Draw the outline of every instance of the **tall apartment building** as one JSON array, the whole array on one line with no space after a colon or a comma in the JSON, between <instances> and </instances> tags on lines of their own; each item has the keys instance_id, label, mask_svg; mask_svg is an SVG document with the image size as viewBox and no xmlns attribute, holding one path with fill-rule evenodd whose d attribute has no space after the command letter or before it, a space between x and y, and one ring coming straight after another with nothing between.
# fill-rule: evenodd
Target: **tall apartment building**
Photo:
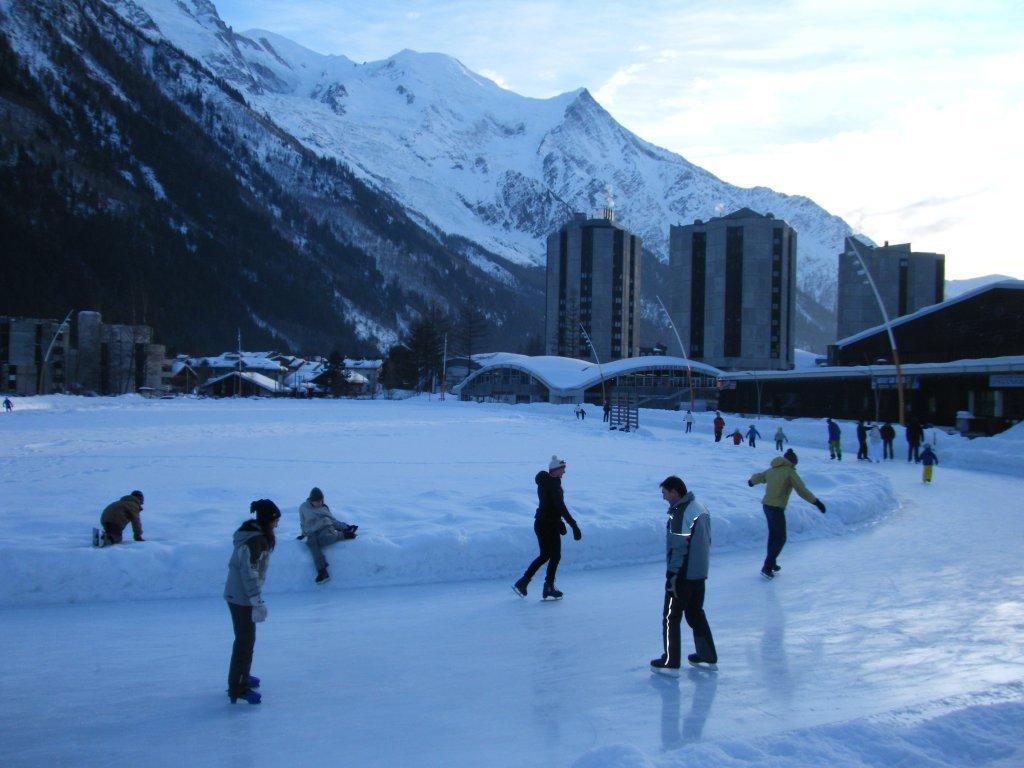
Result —
<instances>
[{"instance_id":1,"label":"tall apartment building","mask_svg":"<svg viewBox=\"0 0 1024 768\"><path fill-rule=\"evenodd\" d=\"M913 252L909 243L893 245L873 246L856 236L845 238L844 251L840 254L837 290L837 338L842 339L884 322L875 295L862 272L858 254L869 270L891 319L943 301L944 297L944 254Z\"/></svg>"},{"instance_id":2,"label":"tall apartment building","mask_svg":"<svg viewBox=\"0 0 1024 768\"><path fill-rule=\"evenodd\" d=\"M0 391L25 395L58 392L93 392L99 394L123 394L145 388L164 389L170 373L164 346L153 342L153 329L146 325L104 324L98 312L82 311L75 314L67 327L53 319L0 317Z\"/></svg>"},{"instance_id":3,"label":"tall apartment building","mask_svg":"<svg viewBox=\"0 0 1024 768\"><path fill-rule=\"evenodd\" d=\"M790 225L770 214L760 214L747 207L724 216L670 228L669 261L671 280L669 311L690 357L723 369L788 369L794 366L794 315L796 295L797 233Z\"/></svg>"},{"instance_id":4,"label":"tall apartment building","mask_svg":"<svg viewBox=\"0 0 1024 768\"><path fill-rule=\"evenodd\" d=\"M639 326L641 265L641 239L614 222L611 210L601 210L590 219L580 212L547 239L547 273L545 345L547 354L586 359L592 359L592 353L581 330L581 325L591 339L598 358L603 362L639 355Z\"/></svg>"}]
</instances>

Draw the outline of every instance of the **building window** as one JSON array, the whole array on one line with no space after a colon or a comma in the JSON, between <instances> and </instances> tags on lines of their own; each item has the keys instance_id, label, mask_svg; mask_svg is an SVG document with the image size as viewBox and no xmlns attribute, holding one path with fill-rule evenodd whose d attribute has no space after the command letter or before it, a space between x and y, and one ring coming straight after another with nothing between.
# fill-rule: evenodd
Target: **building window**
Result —
<instances>
[{"instance_id":1,"label":"building window","mask_svg":"<svg viewBox=\"0 0 1024 768\"><path fill-rule=\"evenodd\" d=\"M727 228L726 249L726 279L724 325L724 357L741 357L742 315L743 244L743 227L731 226Z\"/></svg>"},{"instance_id":2,"label":"building window","mask_svg":"<svg viewBox=\"0 0 1024 768\"><path fill-rule=\"evenodd\" d=\"M898 315L902 316L908 313L908 281L909 263L907 259L900 259L899 266L898 308Z\"/></svg>"},{"instance_id":3,"label":"building window","mask_svg":"<svg viewBox=\"0 0 1024 768\"><path fill-rule=\"evenodd\" d=\"M690 356L699 359L703 357L704 351L706 271L706 232L693 232L691 243L692 252L691 265Z\"/></svg>"},{"instance_id":4,"label":"building window","mask_svg":"<svg viewBox=\"0 0 1024 768\"><path fill-rule=\"evenodd\" d=\"M782 228L774 228L773 233L771 269L771 287L773 299L770 316L770 359L777 360L780 356L780 345L779 340L781 325L781 307L778 299L781 294L782 280L783 234Z\"/></svg>"}]
</instances>

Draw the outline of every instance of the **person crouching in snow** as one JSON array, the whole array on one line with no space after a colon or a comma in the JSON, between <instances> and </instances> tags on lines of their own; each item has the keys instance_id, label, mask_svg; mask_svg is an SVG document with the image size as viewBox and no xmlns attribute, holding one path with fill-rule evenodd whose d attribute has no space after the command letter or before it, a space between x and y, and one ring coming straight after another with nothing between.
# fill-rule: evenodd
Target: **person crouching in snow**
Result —
<instances>
[{"instance_id":1,"label":"person crouching in snow","mask_svg":"<svg viewBox=\"0 0 1024 768\"><path fill-rule=\"evenodd\" d=\"M357 527L335 519L324 500L324 493L317 487L312 488L306 501L301 504L299 510L302 535L298 538L304 538L313 558L317 573L315 580L316 584L322 584L329 580L328 563L323 553L323 549L339 541L355 538Z\"/></svg>"},{"instance_id":2,"label":"person crouching in snow","mask_svg":"<svg viewBox=\"0 0 1024 768\"><path fill-rule=\"evenodd\" d=\"M100 521L104 532L104 537L107 544L117 544L123 542L123 531L130 522L132 528L134 541L143 542L141 516L144 498L142 491L136 490L110 504L103 510Z\"/></svg>"},{"instance_id":3,"label":"person crouching in snow","mask_svg":"<svg viewBox=\"0 0 1024 768\"><path fill-rule=\"evenodd\" d=\"M928 483L932 482L933 470L933 466L939 463L938 458L931 445L926 443L920 454L920 460L923 466L923 471L922 478L923 482Z\"/></svg>"},{"instance_id":4,"label":"person crouching in snow","mask_svg":"<svg viewBox=\"0 0 1024 768\"><path fill-rule=\"evenodd\" d=\"M671 475L660 484L662 498L669 504L666 531L666 582L662 621L663 655L649 663L653 672L672 675L678 674L681 659L680 618L684 616L692 630L696 652L688 655L687 660L692 664L717 664L717 654L712 635L703 607L706 581L708 577L711 539L709 511L688 491L683 479Z\"/></svg>"},{"instance_id":5,"label":"person crouching in snow","mask_svg":"<svg viewBox=\"0 0 1024 768\"><path fill-rule=\"evenodd\" d=\"M566 523L572 528L574 540L579 541L582 535L579 527L565 505L561 481L566 469L566 460L552 455L548 471L541 471L535 477L539 504L535 517L534 530L539 544L539 555L530 564L523 575L512 587L515 593L526 598L528 585L541 566L547 563L546 575L542 595L543 599L560 599L563 595L555 586L555 578L561 552L561 535L567 534Z\"/></svg>"},{"instance_id":6,"label":"person crouching in snow","mask_svg":"<svg viewBox=\"0 0 1024 768\"><path fill-rule=\"evenodd\" d=\"M261 595L270 557L276 543L274 531L278 524L281 514L275 503L267 499L251 502L250 511L256 519L245 521L233 535L233 552L228 565L228 573L224 594L231 615L234 634L234 640L228 676L228 695L232 704L241 698L252 704L261 703L261 694L254 689L259 688L259 679L250 674L256 634L255 624L267 620L267 609Z\"/></svg>"},{"instance_id":7,"label":"person crouching in snow","mask_svg":"<svg viewBox=\"0 0 1024 768\"><path fill-rule=\"evenodd\" d=\"M744 436L737 428L728 436L733 440L734 445L738 446L742 443Z\"/></svg>"},{"instance_id":8,"label":"person crouching in snow","mask_svg":"<svg viewBox=\"0 0 1024 768\"><path fill-rule=\"evenodd\" d=\"M786 528L785 509L792 491L796 490L803 499L817 507L823 515L826 511L824 503L808 490L796 471L797 456L793 450L789 448L784 455L773 459L768 470L752 475L748 481L748 486L752 487L759 484L766 484L766 491L762 500L763 509L768 527L767 553L761 572L762 577L771 580L780 569L777 563L777 558L786 543Z\"/></svg>"}]
</instances>

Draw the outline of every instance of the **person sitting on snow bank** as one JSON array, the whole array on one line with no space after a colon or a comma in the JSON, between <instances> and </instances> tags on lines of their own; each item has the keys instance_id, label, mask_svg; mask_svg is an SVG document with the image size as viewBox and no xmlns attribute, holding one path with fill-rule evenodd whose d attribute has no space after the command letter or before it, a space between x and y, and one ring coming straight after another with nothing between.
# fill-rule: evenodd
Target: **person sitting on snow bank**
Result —
<instances>
[{"instance_id":1,"label":"person sitting on snow bank","mask_svg":"<svg viewBox=\"0 0 1024 768\"><path fill-rule=\"evenodd\" d=\"M328 563L323 553L323 549L339 541L355 538L358 526L345 523L334 518L329 508L324 501L324 495L321 489L314 487L310 492L307 500L301 504L299 509L302 532L298 539L305 539L313 557L315 566L317 570L316 583L321 584L329 580Z\"/></svg>"},{"instance_id":2,"label":"person sitting on snow bank","mask_svg":"<svg viewBox=\"0 0 1024 768\"><path fill-rule=\"evenodd\" d=\"M110 504L103 510L100 521L102 526L104 543L109 544L115 544L123 542L123 532L127 525L131 523L134 540L140 542L144 541L142 534L141 514L144 498L142 491L136 490Z\"/></svg>"}]
</instances>

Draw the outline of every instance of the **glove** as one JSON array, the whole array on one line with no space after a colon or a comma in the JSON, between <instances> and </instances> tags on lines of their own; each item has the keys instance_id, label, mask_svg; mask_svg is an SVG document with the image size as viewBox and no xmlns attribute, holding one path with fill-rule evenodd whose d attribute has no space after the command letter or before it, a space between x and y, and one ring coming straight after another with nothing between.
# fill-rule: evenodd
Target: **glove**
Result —
<instances>
[{"instance_id":1,"label":"glove","mask_svg":"<svg viewBox=\"0 0 1024 768\"><path fill-rule=\"evenodd\" d=\"M582 534L580 529L577 524L572 527L573 532L573 536L574 540L578 541L582 539Z\"/></svg>"},{"instance_id":2,"label":"glove","mask_svg":"<svg viewBox=\"0 0 1024 768\"><path fill-rule=\"evenodd\" d=\"M559 520L560 526L560 534L564 536L567 532L567 528L565 523L564 520Z\"/></svg>"},{"instance_id":3,"label":"glove","mask_svg":"<svg viewBox=\"0 0 1024 768\"><path fill-rule=\"evenodd\" d=\"M300 541L305 539L307 534L303 533L296 537L297 538L295 539Z\"/></svg>"},{"instance_id":4,"label":"glove","mask_svg":"<svg viewBox=\"0 0 1024 768\"><path fill-rule=\"evenodd\" d=\"M358 525L345 525L342 530L344 540L348 540L356 538L356 530L358 529Z\"/></svg>"},{"instance_id":5,"label":"glove","mask_svg":"<svg viewBox=\"0 0 1024 768\"><path fill-rule=\"evenodd\" d=\"M824 503L817 499L814 503L815 505L822 514L826 514L826 508Z\"/></svg>"},{"instance_id":6,"label":"glove","mask_svg":"<svg viewBox=\"0 0 1024 768\"><path fill-rule=\"evenodd\" d=\"M754 485L753 481L752 481L748 479L748 487L753 487Z\"/></svg>"},{"instance_id":7,"label":"glove","mask_svg":"<svg viewBox=\"0 0 1024 768\"><path fill-rule=\"evenodd\" d=\"M666 592L678 597L677 587L678 573L672 572L667 572Z\"/></svg>"},{"instance_id":8,"label":"glove","mask_svg":"<svg viewBox=\"0 0 1024 768\"><path fill-rule=\"evenodd\" d=\"M258 623L264 622L267 619L268 611L266 604L260 598L256 598L252 606L252 618L253 622Z\"/></svg>"}]
</instances>

